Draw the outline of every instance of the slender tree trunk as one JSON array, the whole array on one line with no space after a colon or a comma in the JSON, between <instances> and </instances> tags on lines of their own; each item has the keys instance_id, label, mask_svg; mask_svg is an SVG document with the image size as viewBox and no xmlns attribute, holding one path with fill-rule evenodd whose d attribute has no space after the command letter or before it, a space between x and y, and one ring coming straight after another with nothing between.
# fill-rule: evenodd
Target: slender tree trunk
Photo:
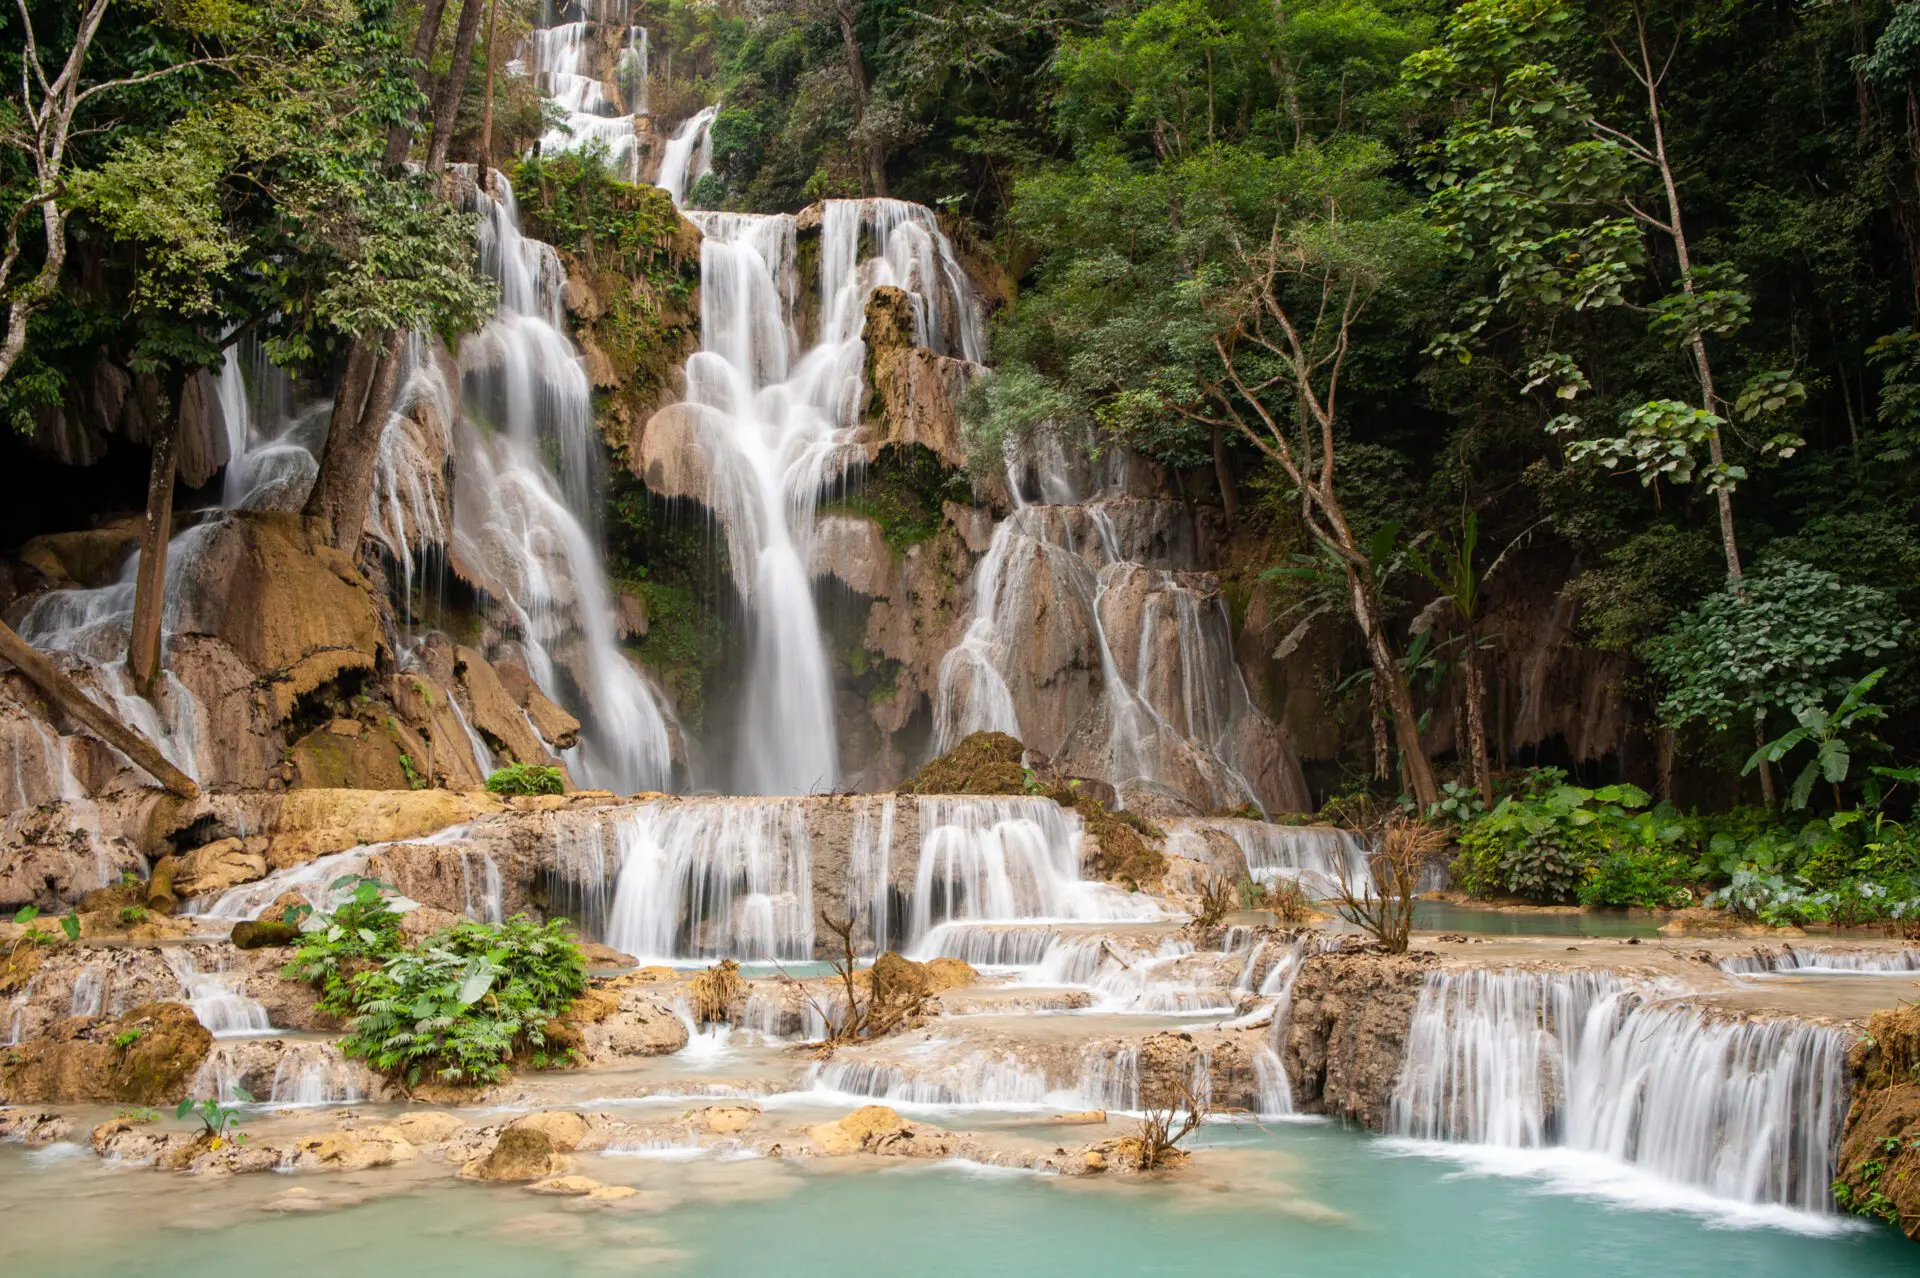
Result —
<instances>
[{"instance_id":1,"label":"slender tree trunk","mask_svg":"<svg viewBox=\"0 0 1920 1278\"><path fill-rule=\"evenodd\" d=\"M95 703L74 682L4 622L0 620L0 657L11 663L59 709L109 745L117 749L173 793L189 800L200 793L195 782L164 757L152 742Z\"/></svg>"},{"instance_id":2,"label":"slender tree trunk","mask_svg":"<svg viewBox=\"0 0 1920 1278\"><path fill-rule=\"evenodd\" d=\"M316 481L303 513L328 521L330 545L351 555L357 549L370 504L373 475L382 436L390 414L405 335L397 331L387 336L383 349L368 341L357 342L350 353L332 415Z\"/></svg>"},{"instance_id":3,"label":"slender tree trunk","mask_svg":"<svg viewBox=\"0 0 1920 1278\"><path fill-rule=\"evenodd\" d=\"M855 94L855 129L859 128L865 120L869 98L870 86L858 37L855 28L857 13L854 5L847 0L840 0L834 6L837 23L842 37L844 57ZM861 145L867 173L867 182L871 195L885 198L888 194L884 163L884 154L879 143L871 140Z\"/></svg>"},{"instance_id":4,"label":"slender tree trunk","mask_svg":"<svg viewBox=\"0 0 1920 1278\"><path fill-rule=\"evenodd\" d=\"M471 64L473 50L481 13L488 0L463 0L459 14L452 57L447 74L434 95L432 107L432 129L427 166L428 173L439 174L447 164L460 101Z\"/></svg>"},{"instance_id":5,"label":"slender tree trunk","mask_svg":"<svg viewBox=\"0 0 1920 1278\"><path fill-rule=\"evenodd\" d=\"M441 24L445 0L425 0L410 54L416 65L413 76L416 87L425 94L429 81L428 67ZM389 168L402 164L406 159L413 130L406 121L390 126L387 140L386 163Z\"/></svg>"},{"instance_id":6,"label":"slender tree trunk","mask_svg":"<svg viewBox=\"0 0 1920 1278\"><path fill-rule=\"evenodd\" d=\"M1364 584L1357 573L1350 568L1348 574L1351 603L1356 621L1360 624L1377 686L1383 687L1386 703L1391 715L1396 743L1402 753L1408 785L1421 812L1425 812L1438 802L1437 784L1421 743L1418 722L1405 674L1392 652Z\"/></svg>"},{"instance_id":7,"label":"slender tree trunk","mask_svg":"<svg viewBox=\"0 0 1920 1278\"><path fill-rule=\"evenodd\" d=\"M1466 629L1462 666L1465 689L1467 732L1474 782L1485 805L1491 808L1493 801L1491 774L1486 747L1487 737L1484 721L1485 687L1473 630L1470 626Z\"/></svg>"},{"instance_id":8,"label":"slender tree trunk","mask_svg":"<svg viewBox=\"0 0 1920 1278\"><path fill-rule=\"evenodd\" d=\"M155 425L151 448L150 473L128 649L128 664L137 692L151 702L162 664L162 630L167 559L171 529L181 408L188 377L183 373L170 379L166 411Z\"/></svg>"},{"instance_id":9,"label":"slender tree trunk","mask_svg":"<svg viewBox=\"0 0 1920 1278\"><path fill-rule=\"evenodd\" d=\"M1374 776L1382 782L1392 778L1392 754L1389 733L1390 713L1387 709L1383 685L1377 677L1370 681L1370 705L1369 724L1373 753Z\"/></svg>"},{"instance_id":10,"label":"slender tree trunk","mask_svg":"<svg viewBox=\"0 0 1920 1278\"><path fill-rule=\"evenodd\" d=\"M1223 429L1217 421L1212 428L1211 446L1214 469L1222 500L1225 521L1230 532L1237 524L1237 491L1228 462Z\"/></svg>"},{"instance_id":11,"label":"slender tree trunk","mask_svg":"<svg viewBox=\"0 0 1920 1278\"><path fill-rule=\"evenodd\" d=\"M497 0L490 0L485 48L486 76L481 137L480 176L482 186L490 189L493 154L493 130L496 63Z\"/></svg>"}]
</instances>

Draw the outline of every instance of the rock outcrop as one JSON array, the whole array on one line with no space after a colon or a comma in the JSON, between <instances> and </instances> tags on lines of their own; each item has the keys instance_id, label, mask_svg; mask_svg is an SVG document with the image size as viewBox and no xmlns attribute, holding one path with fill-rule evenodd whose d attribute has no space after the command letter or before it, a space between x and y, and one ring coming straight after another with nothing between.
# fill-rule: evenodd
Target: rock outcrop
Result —
<instances>
[{"instance_id":1,"label":"rock outcrop","mask_svg":"<svg viewBox=\"0 0 1920 1278\"><path fill-rule=\"evenodd\" d=\"M114 1102L137 1105L168 1105L186 1096L195 1075L212 1045L212 1037L183 1003L153 1003L137 1007L116 1018L76 1017L56 1023L43 1037L0 1051L0 1098L10 1103Z\"/></svg>"},{"instance_id":2,"label":"rock outcrop","mask_svg":"<svg viewBox=\"0 0 1920 1278\"><path fill-rule=\"evenodd\" d=\"M1404 1060L1407 1038L1422 984L1437 961L1431 953L1386 954L1361 952L1308 956L1293 987L1291 1019L1281 1054L1297 1110L1354 1120L1376 1131L1385 1130L1392 1094Z\"/></svg>"},{"instance_id":3,"label":"rock outcrop","mask_svg":"<svg viewBox=\"0 0 1920 1278\"><path fill-rule=\"evenodd\" d=\"M1865 1034L1850 1052L1848 1064L1852 1097L1836 1162L1836 1194L1842 1208L1889 1223L1920 1242L1920 1006L1911 1005L1875 1013L1868 1022Z\"/></svg>"}]
</instances>

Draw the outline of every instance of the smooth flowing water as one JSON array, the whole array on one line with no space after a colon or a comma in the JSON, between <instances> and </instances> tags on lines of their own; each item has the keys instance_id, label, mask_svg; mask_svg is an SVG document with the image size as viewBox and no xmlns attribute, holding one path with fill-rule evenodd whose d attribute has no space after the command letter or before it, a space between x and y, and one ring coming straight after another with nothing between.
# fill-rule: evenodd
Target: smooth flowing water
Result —
<instances>
[{"instance_id":1,"label":"smooth flowing water","mask_svg":"<svg viewBox=\"0 0 1920 1278\"><path fill-rule=\"evenodd\" d=\"M59 1227L0 1231L0 1267L10 1272L162 1278L252 1278L268 1256L310 1273L403 1273L428 1278L510 1273L535 1278L644 1272L837 1278L858 1275L1204 1274L1322 1278L1327 1274L1420 1275L1424 1278L1608 1278L1657 1272L1669 1278L1885 1278L1912 1273L1911 1246L1887 1231L1802 1232L1714 1227L1742 1222L1666 1211L1623 1211L1422 1159L1396 1157L1384 1143L1333 1126L1289 1124L1263 1132L1246 1126L1203 1131L1204 1158L1174 1181L1128 1184L1057 1180L962 1165L810 1168L779 1162L603 1156L582 1158L584 1175L641 1188L636 1209L586 1212L509 1187L408 1182L404 1171L357 1176L254 1176L195 1186L186 1200L171 1177L104 1167L92 1158L0 1147L0 1211L9 1221L59 1220Z\"/></svg>"}]
</instances>

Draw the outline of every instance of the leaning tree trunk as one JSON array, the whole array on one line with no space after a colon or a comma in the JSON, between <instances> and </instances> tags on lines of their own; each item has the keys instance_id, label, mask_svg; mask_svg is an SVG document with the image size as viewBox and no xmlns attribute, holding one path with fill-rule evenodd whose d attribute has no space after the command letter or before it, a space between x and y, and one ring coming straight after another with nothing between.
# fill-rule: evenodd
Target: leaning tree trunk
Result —
<instances>
[{"instance_id":1,"label":"leaning tree trunk","mask_svg":"<svg viewBox=\"0 0 1920 1278\"><path fill-rule=\"evenodd\" d=\"M471 64L473 49L481 15L487 0L463 0L456 29L455 44L448 72L435 94L432 105L432 129L427 166L429 174L439 174L448 161L459 105Z\"/></svg>"},{"instance_id":2,"label":"leaning tree trunk","mask_svg":"<svg viewBox=\"0 0 1920 1278\"><path fill-rule=\"evenodd\" d=\"M1408 783L1420 812L1427 813L1439 800L1437 784L1424 751L1408 682L1386 639L1365 586L1356 572L1349 568L1349 586L1354 617L1361 627L1376 683L1383 688Z\"/></svg>"},{"instance_id":3,"label":"leaning tree trunk","mask_svg":"<svg viewBox=\"0 0 1920 1278\"><path fill-rule=\"evenodd\" d=\"M168 760L151 741L96 704L74 682L4 622L0 620L0 658L10 662L61 711L123 754L161 783L166 790L189 800L200 794L196 783Z\"/></svg>"},{"instance_id":4,"label":"leaning tree trunk","mask_svg":"<svg viewBox=\"0 0 1920 1278\"><path fill-rule=\"evenodd\" d=\"M1469 627L1465 632L1462 665L1465 693L1468 745L1474 781L1484 805L1490 808L1493 803L1491 776L1487 752L1484 719L1485 690L1473 629Z\"/></svg>"},{"instance_id":5,"label":"leaning tree trunk","mask_svg":"<svg viewBox=\"0 0 1920 1278\"><path fill-rule=\"evenodd\" d=\"M188 376L179 375L172 379L166 409L155 424L151 447L150 473L128 648L128 666L138 694L152 701L162 664L162 637L166 572L171 527L181 409Z\"/></svg>"},{"instance_id":6,"label":"leaning tree trunk","mask_svg":"<svg viewBox=\"0 0 1920 1278\"><path fill-rule=\"evenodd\" d=\"M417 88L424 94L428 87L428 67L441 23L445 0L426 0L410 52L416 67L412 75ZM398 166L406 160L412 134L409 122L402 120L390 126L385 161L389 168Z\"/></svg>"},{"instance_id":7,"label":"leaning tree trunk","mask_svg":"<svg viewBox=\"0 0 1920 1278\"><path fill-rule=\"evenodd\" d=\"M336 398L316 479L303 513L327 521L329 544L352 555L356 550L367 518L380 442L390 414L405 335L396 331L386 336L384 347L374 345L375 339L357 340L351 350Z\"/></svg>"}]
</instances>

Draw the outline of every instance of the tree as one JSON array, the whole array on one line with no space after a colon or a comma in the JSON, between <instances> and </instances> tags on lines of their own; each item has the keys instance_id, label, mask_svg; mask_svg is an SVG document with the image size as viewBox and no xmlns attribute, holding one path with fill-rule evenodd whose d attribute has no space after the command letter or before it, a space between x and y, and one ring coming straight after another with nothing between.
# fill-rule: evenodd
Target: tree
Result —
<instances>
[{"instance_id":1,"label":"tree","mask_svg":"<svg viewBox=\"0 0 1920 1278\"><path fill-rule=\"evenodd\" d=\"M1770 718L1783 712L1791 716L1846 698L1868 666L1896 649L1911 629L1886 593L1872 587L1844 584L1833 574L1792 561L1772 561L1706 599L1646 646L1645 657L1666 688L1659 710L1670 727L1699 726L1714 734L1725 734L1743 721L1765 735ZM1753 768L1763 763L1771 747L1764 745L1749 762Z\"/></svg>"}]
</instances>

